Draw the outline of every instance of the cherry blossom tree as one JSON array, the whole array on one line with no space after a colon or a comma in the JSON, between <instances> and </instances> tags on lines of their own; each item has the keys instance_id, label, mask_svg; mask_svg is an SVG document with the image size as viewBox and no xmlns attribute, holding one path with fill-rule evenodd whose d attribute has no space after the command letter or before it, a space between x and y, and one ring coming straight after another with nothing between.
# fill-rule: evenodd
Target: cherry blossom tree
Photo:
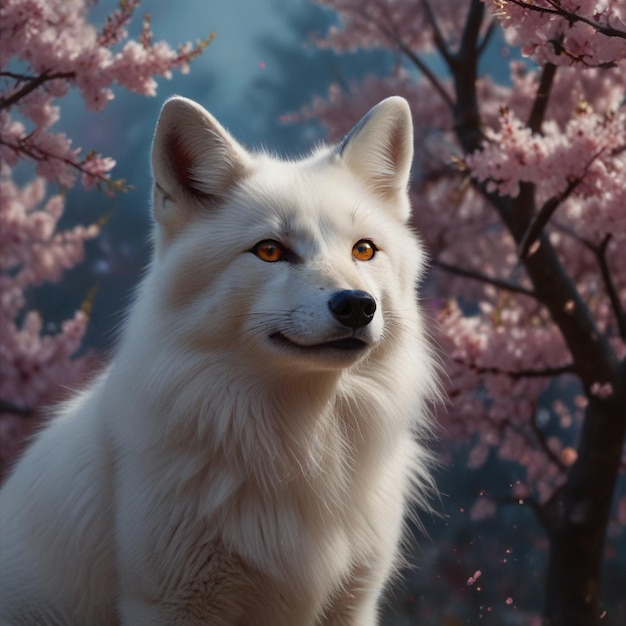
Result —
<instances>
[{"instance_id":1,"label":"cherry blossom tree","mask_svg":"<svg viewBox=\"0 0 626 626\"><path fill-rule=\"evenodd\" d=\"M551 626L591 625L603 618L600 580L607 527L611 518L626 525L626 494L618 479L625 468L626 388L626 3L614 0L316 0L337 12L341 21L316 43L342 52L379 46L394 51L398 60L391 75L330 87L328 95L311 103L301 115L321 119L336 138L374 102L391 93L403 94L412 105L416 128L416 164L413 187L416 224L432 254L436 314L446 358L446 380L451 405L443 417L442 436L469 443L468 465L477 469L493 458L515 463L524 472L507 493L484 493L471 511L476 520L493 514L499 504L516 503L532 507L547 534L549 547L545 579L544 624ZM493 42L503 32L508 47L501 51L499 80L481 70L483 61L494 65Z\"/></svg>"},{"instance_id":2,"label":"cherry blossom tree","mask_svg":"<svg viewBox=\"0 0 626 626\"><path fill-rule=\"evenodd\" d=\"M20 438L27 429L25 417L32 415L36 408L58 394L59 387L74 382L86 365L85 356L77 358L88 322L89 298L72 318L51 329L39 312L29 309L29 295L43 283L60 281L65 271L82 262L85 242L99 234L100 223L59 230L58 223L64 212L65 191L79 180L86 189L95 186L111 193L125 189L124 181L110 178L115 162L94 152L83 153L65 133L52 130L62 113L57 101L77 89L87 109L100 112L114 96L113 85L146 95L156 94L155 76L169 77L175 68L187 72L189 62L207 46L210 39L172 49L165 41L154 42L148 15L144 19L139 40L130 39L127 30L140 0L123 0L99 30L89 22L91 0L1 0L0 7L0 464L17 455Z\"/></svg>"}]
</instances>

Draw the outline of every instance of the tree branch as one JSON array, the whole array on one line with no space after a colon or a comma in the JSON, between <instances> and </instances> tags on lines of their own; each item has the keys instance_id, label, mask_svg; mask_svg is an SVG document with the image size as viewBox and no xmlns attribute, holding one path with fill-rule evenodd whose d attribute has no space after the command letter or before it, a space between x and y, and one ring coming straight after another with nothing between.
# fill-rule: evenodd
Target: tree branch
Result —
<instances>
[{"instance_id":1,"label":"tree branch","mask_svg":"<svg viewBox=\"0 0 626 626\"><path fill-rule=\"evenodd\" d=\"M74 72L51 74L46 69L43 73L36 77L27 77L28 82L19 90L14 93L10 96L0 98L0 111L11 106L21 99L28 95L46 82L58 79L70 79L76 76ZM22 80L18 78L17 81Z\"/></svg>"},{"instance_id":2,"label":"tree branch","mask_svg":"<svg viewBox=\"0 0 626 626\"><path fill-rule=\"evenodd\" d=\"M626 310L622 307L618 293L613 282L612 276L607 262L606 253L611 238L611 234L607 234L600 245L594 248L594 252L600 268L601 273L607 293L609 297L617 323L619 332L622 339L626 341Z\"/></svg>"},{"instance_id":3,"label":"tree branch","mask_svg":"<svg viewBox=\"0 0 626 626\"><path fill-rule=\"evenodd\" d=\"M576 374L576 369L575 364L571 363L566 365L553 367L546 367L542 369L537 369L505 370L495 367L480 367L473 364L469 364L461 359L453 359L455 363L465 366L479 374L491 374L507 376L515 380L523 378L550 378L566 374Z\"/></svg>"},{"instance_id":4,"label":"tree branch","mask_svg":"<svg viewBox=\"0 0 626 626\"><path fill-rule=\"evenodd\" d=\"M554 247L547 236L543 232L539 239L540 245L534 253L523 260L538 299L546 306L554 322L558 326L577 367L577 372L586 388L590 388L595 382L613 380L618 363L617 357L607 337L600 331L588 306L583 299L571 277L567 273ZM484 184L476 185L478 189L496 210L511 233L515 241L520 244L534 213L534 185L522 182L519 196L513 199L500 197L496 193L488 191Z\"/></svg>"},{"instance_id":5,"label":"tree branch","mask_svg":"<svg viewBox=\"0 0 626 626\"><path fill-rule=\"evenodd\" d=\"M397 39L394 41L398 47L413 63L424 75L439 94L450 109L454 109L454 102L441 83L434 72L425 64L421 58L417 55L403 42Z\"/></svg>"},{"instance_id":6,"label":"tree branch","mask_svg":"<svg viewBox=\"0 0 626 626\"><path fill-rule=\"evenodd\" d=\"M470 153L480 149L484 139L484 135L478 105L477 84L478 64L478 40L484 15L484 3L480 0L472 0L469 9L458 52L455 57L455 64L453 68L453 77L457 99L454 107L455 125L455 131L465 152Z\"/></svg>"},{"instance_id":7,"label":"tree branch","mask_svg":"<svg viewBox=\"0 0 626 626\"><path fill-rule=\"evenodd\" d=\"M477 48L478 56L482 56L491 39L493 35L496 30L497 24L496 20L492 19L488 26L482 41L478 44Z\"/></svg>"},{"instance_id":8,"label":"tree branch","mask_svg":"<svg viewBox=\"0 0 626 626\"><path fill-rule=\"evenodd\" d=\"M459 50L457 55L458 57L477 56L478 45L477 45L484 16L484 3L480 0L472 0L462 34Z\"/></svg>"},{"instance_id":9,"label":"tree branch","mask_svg":"<svg viewBox=\"0 0 626 626\"><path fill-rule=\"evenodd\" d=\"M558 230L570 237L591 251L595 254L597 246L591 241L586 239L578 233L571 227L563 223L556 219L552 220L552 224L555 230Z\"/></svg>"},{"instance_id":10,"label":"tree branch","mask_svg":"<svg viewBox=\"0 0 626 626\"><path fill-rule=\"evenodd\" d=\"M425 12L428 20L432 27L435 45L437 49L446 62L450 69L455 62L453 55L450 52L443 36L428 0L421 0Z\"/></svg>"},{"instance_id":11,"label":"tree branch","mask_svg":"<svg viewBox=\"0 0 626 626\"><path fill-rule=\"evenodd\" d=\"M59 161L75 169L80 173L90 176L96 180L96 184L100 190L100 185L104 185L108 190L124 192L131 190L132 186L126 184L125 179L111 179L104 175L89 171L82 165L88 161L89 157L85 158L82 162L74 162L66 157L53 154L42 150L36 146L28 146L25 141L21 140L19 144L10 143L0 139L0 145L4 145L18 153L23 155L36 161L55 160Z\"/></svg>"},{"instance_id":12,"label":"tree branch","mask_svg":"<svg viewBox=\"0 0 626 626\"><path fill-rule=\"evenodd\" d=\"M543 229L555 211L571 194L582 181L592 163L605 150L600 148L585 165L581 175L569 181L567 186L564 191L559 194L548 199L531 221L519 245L519 256L522 260L526 259L529 255L530 250L539 238Z\"/></svg>"},{"instance_id":13,"label":"tree branch","mask_svg":"<svg viewBox=\"0 0 626 626\"><path fill-rule=\"evenodd\" d=\"M531 428L541 448L551 461L563 472L567 471L567 467L562 460L549 446L544 433L539 426L535 417L533 417L530 421Z\"/></svg>"},{"instance_id":14,"label":"tree branch","mask_svg":"<svg viewBox=\"0 0 626 626\"><path fill-rule=\"evenodd\" d=\"M18 406L11 402L0 398L0 413L8 413L20 416L21 417L29 417L33 415L35 409L24 407Z\"/></svg>"},{"instance_id":15,"label":"tree branch","mask_svg":"<svg viewBox=\"0 0 626 626\"><path fill-rule=\"evenodd\" d=\"M450 273L469 278L494 286L501 289L535 298L537 297L533 291L515 283L494 277L491 277L469 269L458 267L436 259L431 261L433 266Z\"/></svg>"},{"instance_id":16,"label":"tree branch","mask_svg":"<svg viewBox=\"0 0 626 626\"><path fill-rule=\"evenodd\" d=\"M552 85L553 85L557 67L551 63L546 63L543 67L539 83L533 104L531 112L527 121L527 125L533 134L541 132L541 127L543 123L550 96Z\"/></svg>"},{"instance_id":17,"label":"tree branch","mask_svg":"<svg viewBox=\"0 0 626 626\"><path fill-rule=\"evenodd\" d=\"M600 33L609 37L614 37L626 39L626 32L609 26L582 16L572 11L563 8L551 0L547 0L554 8L543 7L521 0L506 0L516 5L529 10L541 13L546 13L556 15L564 18L569 22L582 22L590 26Z\"/></svg>"},{"instance_id":18,"label":"tree branch","mask_svg":"<svg viewBox=\"0 0 626 626\"><path fill-rule=\"evenodd\" d=\"M519 259L524 260L529 256L530 250L540 237L543 229L555 211L571 194L580 183L583 177L570 181L564 191L556 196L551 197L546 201L530 223L523 237L519 246Z\"/></svg>"},{"instance_id":19,"label":"tree branch","mask_svg":"<svg viewBox=\"0 0 626 626\"><path fill-rule=\"evenodd\" d=\"M437 76L413 50L403 42L398 34L387 28L377 21L366 15L359 15L358 17L371 23L415 65L418 69L428 80L434 88L440 95L448 107L452 110L454 107L454 102L439 80Z\"/></svg>"}]
</instances>

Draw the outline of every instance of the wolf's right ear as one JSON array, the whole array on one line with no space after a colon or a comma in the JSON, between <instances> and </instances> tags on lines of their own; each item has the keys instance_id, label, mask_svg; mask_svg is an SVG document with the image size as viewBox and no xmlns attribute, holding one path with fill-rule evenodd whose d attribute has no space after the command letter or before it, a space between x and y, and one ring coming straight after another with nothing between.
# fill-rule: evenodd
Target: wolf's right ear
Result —
<instances>
[{"instance_id":1,"label":"wolf's right ear","mask_svg":"<svg viewBox=\"0 0 626 626\"><path fill-rule=\"evenodd\" d=\"M409 220L410 206L407 193L413 156L413 128L410 109L406 99L393 95L372 108L347 135L339 147L339 154L348 167L369 187L384 199L393 201L390 206L394 207L403 221Z\"/></svg>"},{"instance_id":2,"label":"wolf's right ear","mask_svg":"<svg viewBox=\"0 0 626 626\"><path fill-rule=\"evenodd\" d=\"M174 237L194 213L199 213L217 204L224 195L245 172L250 156L213 117L203 107L191 100L181 97L172 97L164 103L157 125L152 146L152 166L154 181L153 211L156 220L163 228L167 239Z\"/></svg>"}]
</instances>

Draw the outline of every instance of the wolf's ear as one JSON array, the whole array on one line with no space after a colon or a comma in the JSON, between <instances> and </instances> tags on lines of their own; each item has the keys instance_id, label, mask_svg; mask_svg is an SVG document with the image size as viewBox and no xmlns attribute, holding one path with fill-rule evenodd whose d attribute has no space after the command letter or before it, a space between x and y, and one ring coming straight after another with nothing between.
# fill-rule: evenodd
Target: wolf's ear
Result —
<instances>
[{"instance_id":1,"label":"wolf's ear","mask_svg":"<svg viewBox=\"0 0 626 626\"><path fill-rule=\"evenodd\" d=\"M164 229L167 238L172 238L189 219L191 215L216 205L222 197L244 173L249 155L211 115L200 105L186 98L174 97L165 102L158 121L152 147L152 166L154 181L154 192L153 209L155 218Z\"/></svg>"},{"instance_id":2,"label":"wolf's ear","mask_svg":"<svg viewBox=\"0 0 626 626\"><path fill-rule=\"evenodd\" d=\"M371 109L346 136L339 147L341 158L353 172L359 176L368 186L385 198L396 199L407 192L413 155L413 127L409 105L403 97L393 96L382 101Z\"/></svg>"}]
</instances>

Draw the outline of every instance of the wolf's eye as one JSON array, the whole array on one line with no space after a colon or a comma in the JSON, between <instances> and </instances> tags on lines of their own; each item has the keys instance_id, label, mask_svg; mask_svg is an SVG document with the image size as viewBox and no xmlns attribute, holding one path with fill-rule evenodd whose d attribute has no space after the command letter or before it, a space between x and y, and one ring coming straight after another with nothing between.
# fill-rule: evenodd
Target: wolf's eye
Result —
<instances>
[{"instance_id":1,"label":"wolf's eye","mask_svg":"<svg viewBox=\"0 0 626 626\"><path fill-rule=\"evenodd\" d=\"M363 261L367 261L373 258L375 254L378 249L372 241L363 239L359 241L353 246L352 251L352 255L356 260Z\"/></svg>"},{"instance_id":2,"label":"wolf's eye","mask_svg":"<svg viewBox=\"0 0 626 626\"><path fill-rule=\"evenodd\" d=\"M266 262L276 262L281 260L285 253L285 248L278 242L274 240L263 240L255 245L251 250L257 257Z\"/></svg>"}]
</instances>

